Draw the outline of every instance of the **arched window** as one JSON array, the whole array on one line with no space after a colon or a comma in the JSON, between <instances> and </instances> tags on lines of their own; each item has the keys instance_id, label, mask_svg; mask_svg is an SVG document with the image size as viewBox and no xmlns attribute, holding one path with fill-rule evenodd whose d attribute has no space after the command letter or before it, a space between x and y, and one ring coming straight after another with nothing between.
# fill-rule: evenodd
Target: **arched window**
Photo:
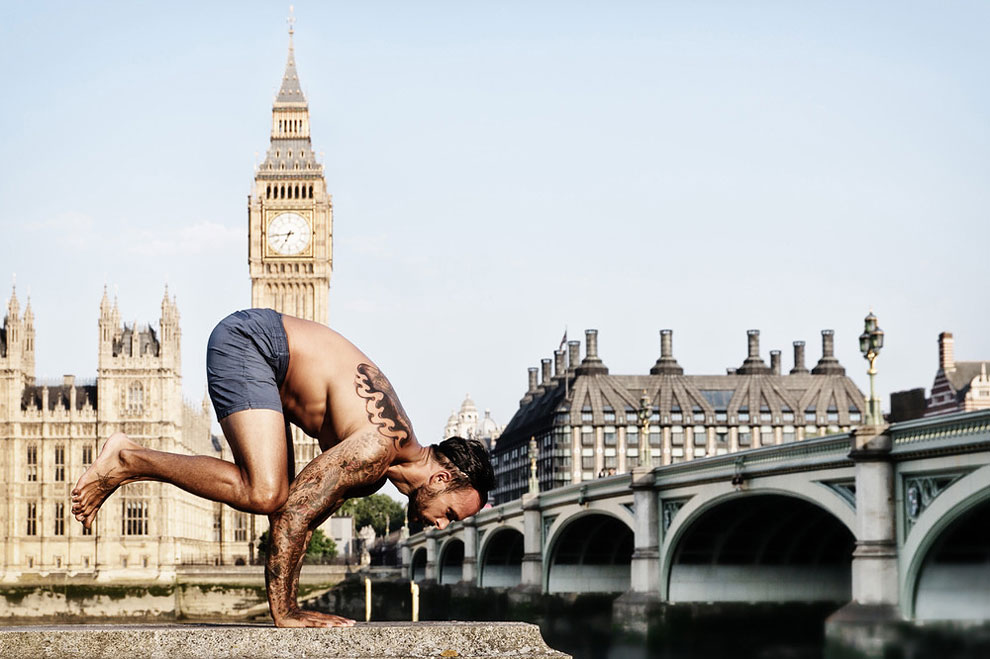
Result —
<instances>
[{"instance_id":1,"label":"arched window","mask_svg":"<svg viewBox=\"0 0 990 659\"><path fill-rule=\"evenodd\" d=\"M296 184L295 189L294 198L297 198L297 200L300 196L300 192L298 184L297 186Z\"/></svg>"},{"instance_id":2,"label":"arched window","mask_svg":"<svg viewBox=\"0 0 990 659\"><path fill-rule=\"evenodd\" d=\"M270 183L267 187L266 192L266 196L267 198L271 198L271 186Z\"/></svg>"},{"instance_id":3,"label":"arched window","mask_svg":"<svg viewBox=\"0 0 990 659\"><path fill-rule=\"evenodd\" d=\"M313 198L313 187L311 184L309 187L309 198Z\"/></svg>"},{"instance_id":4,"label":"arched window","mask_svg":"<svg viewBox=\"0 0 990 659\"><path fill-rule=\"evenodd\" d=\"M126 406L127 412L131 414L139 414L143 413L144 394L143 385L139 382L135 382L130 384L127 391Z\"/></svg>"}]
</instances>

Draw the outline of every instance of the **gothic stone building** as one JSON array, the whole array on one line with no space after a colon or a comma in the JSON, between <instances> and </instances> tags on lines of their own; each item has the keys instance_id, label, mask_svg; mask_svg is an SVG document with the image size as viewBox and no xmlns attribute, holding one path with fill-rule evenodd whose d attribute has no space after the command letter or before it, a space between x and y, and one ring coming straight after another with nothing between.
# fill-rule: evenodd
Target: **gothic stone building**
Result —
<instances>
[{"instance_id":1,"label":"gothic stone building","mask_svg":"<svg viewBox=\"0 0 990 659\"><path fill-rule=\"evenodd\" d=\"M148 448L187 454L223 455L211 438L207 401L193 405L182 399L181 382L179 311L166 291L157 328L121 324L119 306L104 294L98 310L98 371L95 383L79 383L69 374L58 384L37 384L35 378L35 325L29 301L22 315L15 291L11 296L0 334L0 533L0 580L11 581L32 574L98 575L102 578L158 578L172 572L178 564L232 562L248 553L246 529L246 516L164 484L147 482L127 485L106 501L89 533L71 515L70 490L110 435L121 430Z\"/></svg>"},{"instance_id":2,"label":"gothic stone building","mask_svg":"<svg viewBox=\"0 0 990 659\"><path fill-rule=\"evenodd\" d=\"M644 393L649 401L650 431L648 439L653 465L664 465L846 430L860 422L865 410L864 397L834 356L832 330L822 331L823 354L814 369L805 368L804 341L794 342L794 367L785 375L781 373L780 351L771 351L769 366L760 358L758 329L748 332L748 355L740 367L727 369L726 375L686 375L672 354L672 331L661 330L661 355L647 375L612 375L597 353L597 330L586 330L585 358L580 359L580 341L568 341L568 350L555 350L554 359L542 359L542 378L537 368L529 368L529 387L517 411L504 430L492 457L497 479L495 504L516 499L526 491L529 474L528 443L534 436L538 446L537 472L541 491L595 478L602 474L627 472L639 463L640 425L638 415Z\"/></svg>"}]
</instances>

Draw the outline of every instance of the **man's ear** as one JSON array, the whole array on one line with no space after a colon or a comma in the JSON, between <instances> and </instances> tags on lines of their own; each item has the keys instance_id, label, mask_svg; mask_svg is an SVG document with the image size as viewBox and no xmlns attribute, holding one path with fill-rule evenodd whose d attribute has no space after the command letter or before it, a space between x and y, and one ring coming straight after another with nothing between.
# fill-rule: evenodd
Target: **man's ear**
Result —
<instances>
[{"instance_id":1,"label":"man's ear","mask_svg":"<svg viewBox=\"0 0 990 659\"><path fill-rule=\"evenodd\" d=\"M430 480L430 484L445 484L449 483L451 479L451 475L449 471L443 470L435 472L431 475Z\"/></svg>"}]
</instances>

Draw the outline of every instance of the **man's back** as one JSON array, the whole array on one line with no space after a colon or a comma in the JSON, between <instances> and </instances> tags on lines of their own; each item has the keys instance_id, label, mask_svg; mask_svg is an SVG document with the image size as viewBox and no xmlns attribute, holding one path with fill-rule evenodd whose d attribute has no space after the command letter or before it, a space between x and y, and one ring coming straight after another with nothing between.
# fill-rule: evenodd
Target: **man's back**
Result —
<instances>
[{"instance_id":1,"label":"man's back","mask_svg":"<svg viewBox=\"0 0 990 659\"><path fill-rule=\"evenodd\" d=\"M383 424L390 425L397 443L404 444L405 440L414 441L408 420L388 382L369 358L348 340L333 330L317 323L289 316L282 316L289 346L289 366L280 392L286 419L317 439L324 451L346 438L365 429L379 429Z\"/></svg>"}]
</instances>

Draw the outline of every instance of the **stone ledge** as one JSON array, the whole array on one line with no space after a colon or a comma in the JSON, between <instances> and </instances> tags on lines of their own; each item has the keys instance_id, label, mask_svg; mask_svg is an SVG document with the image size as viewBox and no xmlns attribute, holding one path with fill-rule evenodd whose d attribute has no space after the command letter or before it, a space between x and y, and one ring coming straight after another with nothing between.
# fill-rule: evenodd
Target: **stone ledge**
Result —
<instances>
[{"instance_id":1,"label":"stone ledge","mask_svg":"<svg viewBox=\"0 0 990 659\"><path fill-rule=\"evenodd\" d=\"M394 659L432 657L511 657L517 659L567 659L568 655L555 651L546 645L536 625L517 622L440 622L403 623L359 623L351 628L312 629L278 629L269 625L192 624L132 625L49 625L0 627L0 656L58 659L69 657L156 659L248 659L333 658Z\"/></svg>"}]
</instances>

